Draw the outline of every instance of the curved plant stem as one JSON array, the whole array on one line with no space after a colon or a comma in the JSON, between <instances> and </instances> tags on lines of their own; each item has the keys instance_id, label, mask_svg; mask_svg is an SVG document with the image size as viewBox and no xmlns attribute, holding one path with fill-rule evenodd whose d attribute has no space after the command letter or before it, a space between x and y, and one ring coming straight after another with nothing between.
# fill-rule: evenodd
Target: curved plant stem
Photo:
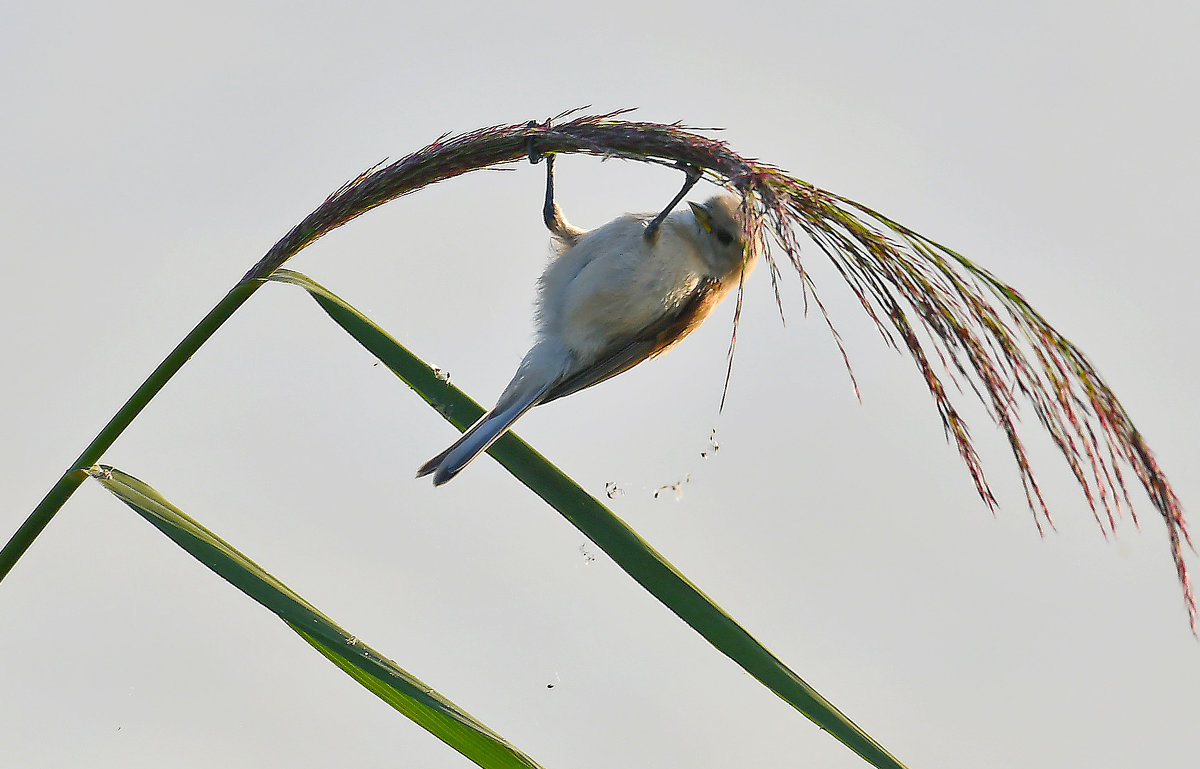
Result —
<instances>
[{"instance_id":1,"label":"curved plant stem","mask_svg":"<svg viewBox=\"0 0 1200 769\"><path fill-rule=\"evenodd\" d=\"M1116 517L1132 509L1125 470L1130 470L1162 517L1193 633L1197 631L1197 612L1183 551L1190 541L1181 504L1151 450L1120 402L1085 355L1026 302L1020 293L965 257L863 205L793 177L772 166L741 157L722 142L679 126L620 120L621 112L570 117L568 112L541 123L492 126L454 136L446 135L396 162L370 169L334 192L275 245L231 293L150 378L55 487L0 555L1 578L79 483L74 471L91 464L214 328L242 301L258 284L309 243L375 207L439 181L487 167L521 160L531 153L580 153L701 169L712 181L738 190L758 214L751 227L767 229L802 280L806 306L810 295L842 348L801 255L800 236L806 236L835 267L887 343L911 357L932 398L949 441L955 445L981 498L990 507L997 506L958 401L963 392L975 396L1004 434L1039 529L1052 523L1026 448L1020 408L1029 408L1062 456L1103 531L1114 532ZM780 272L768 252L773 285ZM211 320L216 324L203 335L200 329Z\"/></svg>"},{"instance_id":2,"label":"curved plant stem","mask_svg":"<svg viewBox=\"0 0 1200 769\"><path fill-rule=\"evenodd\" d=\"M169 380L219 327L262 285L262 281L247 281L238 284L214 307L159 365L111 419L47 494L0 552L0 581L4 577L75 491L88 476L87 469L95 465L103 454Z\"/></svg>"}]
</instances>

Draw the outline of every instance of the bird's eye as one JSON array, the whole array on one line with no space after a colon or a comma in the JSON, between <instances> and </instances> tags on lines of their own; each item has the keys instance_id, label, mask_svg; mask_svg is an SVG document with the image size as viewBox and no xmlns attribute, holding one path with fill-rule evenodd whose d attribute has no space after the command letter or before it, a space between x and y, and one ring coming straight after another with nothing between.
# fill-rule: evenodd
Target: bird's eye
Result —
<instances>
[{"instance_id":1,"label":"bird's eye","mask_svg":"<svg viewBox=\"0 0 1200 769\"><path fill-rule=\"evenodd\" d=\"M732 235L727 231L723 229L718 229L716 235L719 242L723 245L729 245L733 240Z\"/></svg>"}]
</instances>

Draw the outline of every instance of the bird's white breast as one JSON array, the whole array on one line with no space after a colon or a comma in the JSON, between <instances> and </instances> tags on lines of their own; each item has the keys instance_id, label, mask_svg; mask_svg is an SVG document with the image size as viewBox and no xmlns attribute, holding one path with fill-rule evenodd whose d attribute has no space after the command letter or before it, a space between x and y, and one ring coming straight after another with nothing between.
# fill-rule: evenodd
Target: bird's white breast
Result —
<instances>
[{"instance_id":1,"label":"bird's white breast","mask_svg":"<svg viewBox=\"0 0 1200 769\"><path fill-rule=\"evenodd\" d=\"M676 309L701 280L703 265L692 239L686 235L691 212L678 212L665 221L656 240L650 244L643 238L644 218L632 215L623 216L589 233L549 265L540 280L539 311L539 335L544 339L558 339L581 360L594 359L611 341L634 334Z\"/></svg>"}]
</instances>

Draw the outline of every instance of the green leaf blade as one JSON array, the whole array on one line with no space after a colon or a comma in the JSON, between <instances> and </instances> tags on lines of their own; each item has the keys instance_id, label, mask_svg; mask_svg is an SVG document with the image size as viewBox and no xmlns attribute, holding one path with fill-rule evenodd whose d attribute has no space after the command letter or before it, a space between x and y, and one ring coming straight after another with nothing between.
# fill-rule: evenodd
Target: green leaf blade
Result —
<instances>
[{"instance_id":1,"label":"green leaf blade","mask_svg":"<svg viewBox=\"0 0 1200 769\"><path fill-rule=\"evenodd\" d=\"M208 529L166 500L160 493L141 480L110 466L96 466L87 471L94 479L196 559L277 616L328 659L381 699L478 765L490 769L540 769L538 764L436 691L345 631L311 604Z\"/></svg>"}]
</instances>

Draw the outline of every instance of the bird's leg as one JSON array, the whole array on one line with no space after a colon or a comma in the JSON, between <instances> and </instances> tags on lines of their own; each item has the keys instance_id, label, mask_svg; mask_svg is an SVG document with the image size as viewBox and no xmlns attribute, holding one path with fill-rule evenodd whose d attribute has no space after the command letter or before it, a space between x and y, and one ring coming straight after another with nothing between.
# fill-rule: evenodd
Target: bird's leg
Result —
<instances>
[{"instance_id":1,"label":"bird's leg","mask_svg":"<svg viewBox=\"0 0 1200 769\"><path fill-rule=\"evenodd\" d=\"M569 246L574 244L584 232L567 222L560 208L554 199L554 167L555 157L553 153L542 154L537 148L534 137L530 136L527 141L528 156L531 163L535 164L544 158L546 162L547 174L545 199L543 209L543 218L546 226L553 236L560 239Z\"/></svg>"},{"instance_id":2,"label":"bird's leg","mask_svg":"<svg viewBox=\"0 0 1200 769\"><path fill-rule=\"evenodd\" d=\"M543 211L543 216L545 224L552 233L560 236L566 225L565 219L560 208L554 198L554 165L555 159L554 154L545 156L546 164L546 187Z\"/></svg>"},{"instance_id":3,"label":"bird's leg","mask_svg":"<svg viewBox=\"0 0 1200 769\"><path fill-rule=\"evenodd\" d=\"M686 178L682 189L671 201L647 226L642 237L647 241L652 241L656 239L660 225L675 207L686 195L701 177L702 173L700 168L689 163L677 162L675 166L685 173Z\"/></svg>"}]
</instances>

